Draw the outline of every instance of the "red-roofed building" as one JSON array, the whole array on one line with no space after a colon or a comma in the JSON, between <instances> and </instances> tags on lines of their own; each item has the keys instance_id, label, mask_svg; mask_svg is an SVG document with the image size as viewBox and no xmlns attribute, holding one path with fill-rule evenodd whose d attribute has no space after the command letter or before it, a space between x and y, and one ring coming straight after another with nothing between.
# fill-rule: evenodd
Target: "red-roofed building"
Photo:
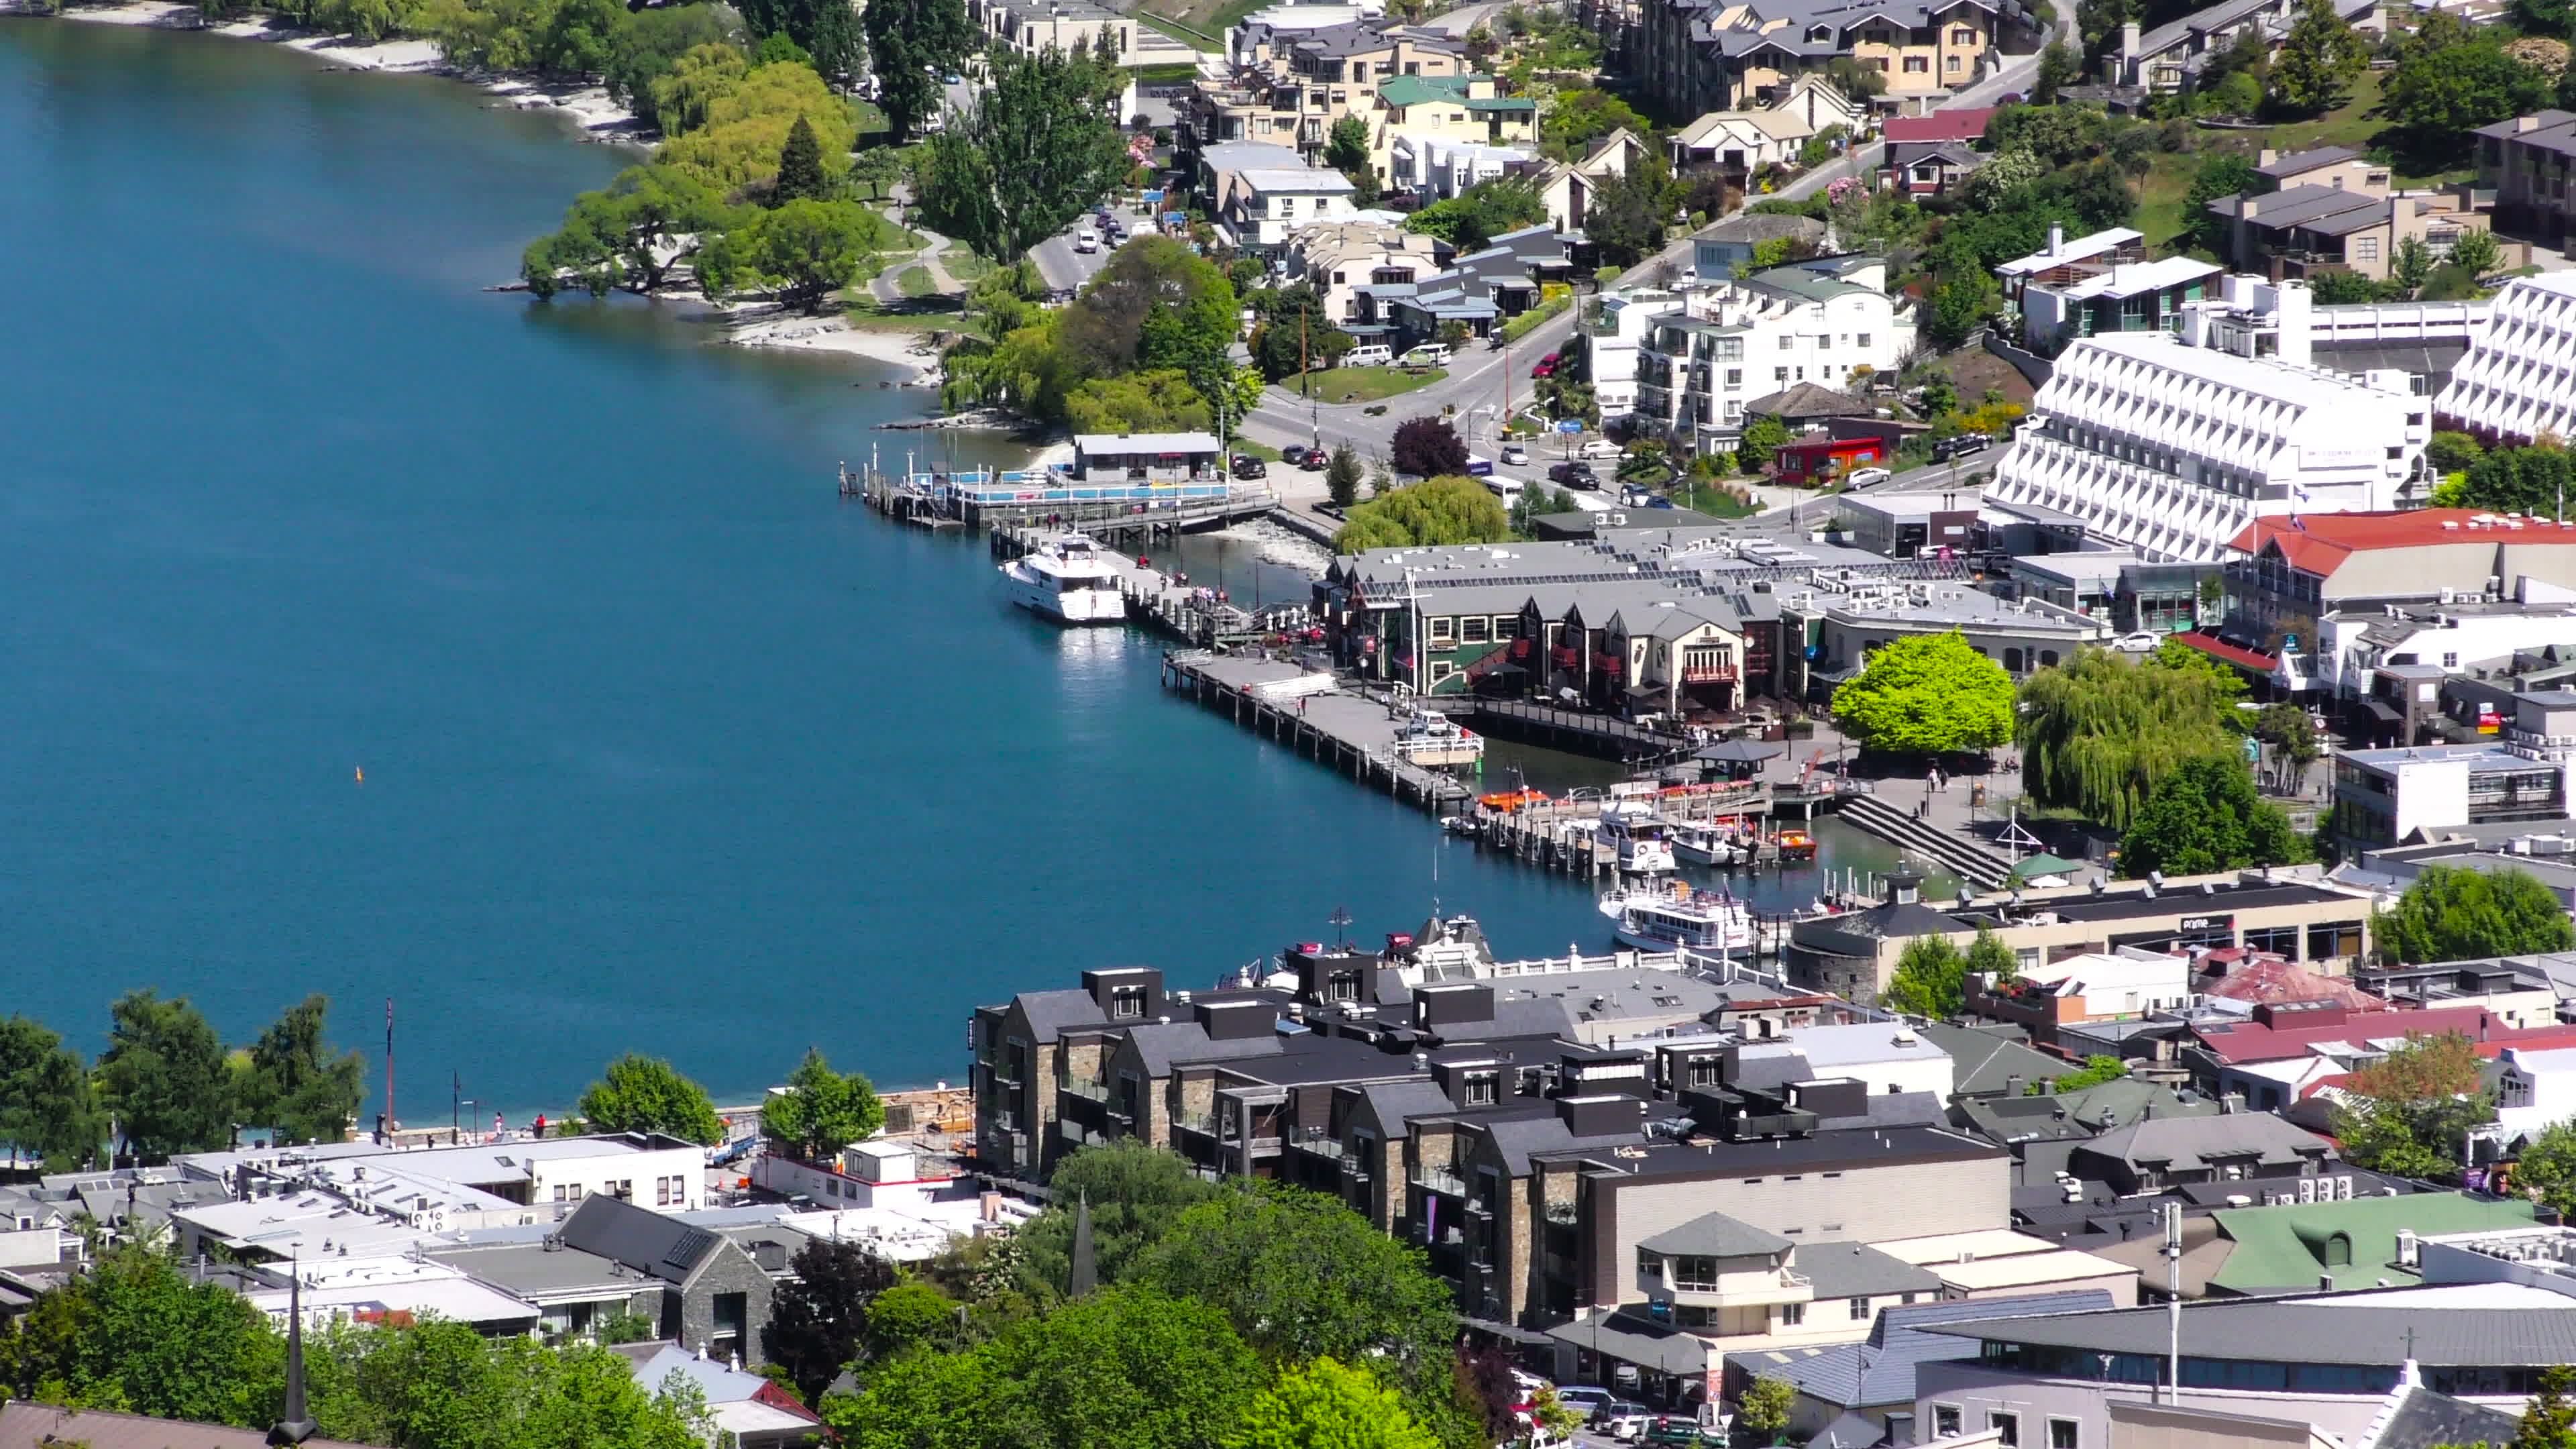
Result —
<instances>
[{"instance_id":1,"label":"red-roofed building","mask_svg":"<svg viewBox=\"0 0 2576 1449\"><path fill-rule=\"evenodd\" d=\"M2241 946L2207 951L2196 958L2197 991L2203 995L2257 1006L2323 1000L2359 1013L2392 1010L2390 1002L2361 989L2348 980L2315 972L2276 954L2251 951Z\"/></svg>"},{"instance_id":2,"label":"red-roofed building","mask_svg":"<svg viewBox=\"0 0 2576 1449\"><path fill-rule=\"evenodd\" d=\"M2196 1025L2184 1041L2183 1057L2197 1084L2214 1095L2236 1094L2255 1110L2282 1110L2312 1093L2317 1087L2379 1059L2392 1046L2409 1037L2466 1034L2484 1056L2491 1057L2506 1046L2556 1045L2571 1029L2558 1026L2521 1030L2481 1007L2356 1011L2335 1002L2314 1001L2259 1005L2249 1022Z\"/></svg>"},{"instance_id":3,"label":"red-roofed building","mask_svg":"<svg viewBox=\"0 0 2576 1449\"><path fill-rule=\"evenodd\" d=\"M2397 512L2320 513L2256 517L2230 540L2226 565L2226 635L2257 646L2251 653L2279 656L2279 682L2294 690L2330 687L2361 694L2359 683L2346 684L2320 622L2335 613L2385 615L2387 605L2438 605L2496 597L2538 604L2576 588L2576 525L2447 507Z\"/></svg>"},{"instance_id":4,"label":"red-roofed building","mask_svg":"<svg viewBox=\"0 0 2576 1449\"><path fill-rule=\"evenodd\" d=\"M1971 108L1936 111L1928 115L1890 118L1883 125L1883 137L1888 143L1937 141L1956 142L1972 142L1982 139L1995 108Z\"/></svg>"}]
</instances>

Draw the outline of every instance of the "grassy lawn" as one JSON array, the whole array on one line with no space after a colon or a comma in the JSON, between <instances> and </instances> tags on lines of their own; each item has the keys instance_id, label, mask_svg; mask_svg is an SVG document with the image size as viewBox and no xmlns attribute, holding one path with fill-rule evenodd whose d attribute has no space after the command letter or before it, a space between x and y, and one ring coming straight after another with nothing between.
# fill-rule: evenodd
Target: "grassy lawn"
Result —
<instances>
[{"instance_id":1,"label":"grassy lawn","mask_svg":"<svg viewBox=\"0 0 2576 1449\"><path fill-rule=\"evenodd\" d=\"M2183 229L2183 209L2199 160L2193 154L2160 152L2154 156L2149 174L2140 182L2140 199L2133 225L2144 234L2146 246L2155 251L2164 252Z\"/></svg>"},{"instance_id":2,"label":"grassy lawn","mask_svg":"<svg viewBox=\"0 0 2576 1449\"><path fill-rule=\"evenodd\" d=\"M1446 369L1433 368L1414 373L1392 367L1342 368L1291 376L1279 384L1302 397L1311 395L1327 402L1375 401L1402 394L1446 378Z\"/></svg>"},{"instance_id":3,"label":"grassy lawn","mask_svg":"<svg viewBox=\"0 0 2576 1449\"><path fill-rule=\"evenodd\" d=\"M993 272L996 264L989 259L975 253L961 249L952 249L940 255L940 264L952 277L962 282L971 283Z\"/></svg>"},{"instance_id":4,"label":"grassy lawn","mask_svg":"<svg viewBox=\"0 0 2576 1449\"><path fill-rule=\"evenodd\" d=\"M956 298L935 295L919 301L890 305L880 302L859 286L845 291L840 298L842 314L853 329L872 332L921 334L944 333L953 335L959 331L962 320Z\"/></svg>"},{"instance_id":5,"label":"grassy lawn","mask_svg":"<svg viewBox=\"0 0 2576 1449\"><path fill-rule=\"evenodd\" d=\"M1239 436L1232 440L1231 448L1234 453L1252 456L1273 462L1280 461L1281 454L1278 448Z\"/></svg>"},{"instance_id":6,"label":"grassy lawn","mask_svg":"<svg viewBox=\"0 0 2576 1449\"><path fill-rule=\"evenodd\" d=\"M2348 146L2358 150L2368 150L2372 137L2387 124L2371 112L2378 106L2383 72L2367 71L2353 85L2350 101L2343 107L2312 120L2281 124L2263 132L2260 143L2285 153L2327 146Z\"/></svg>"},{"instance_id":7,"label":"grassy lawn","mask_svg":"<svg viewBox=\"0 0 2576 1449\"><path fill-rule=\"evenodd\" d=\"M1143 9L1132 12L1135 19L1164 35L1196 49L1212 49L1221 46L1221 29L1208 33L1209 27L1201 20L1190 18L1190 12L1206 8L1203 4L1182 3L1178 0L1167 0L1166 7L1183 12L1179 19Z\"/></svg>"},{"instance_id":8,"label":"grassy lawn","mask_svg":"<svg viewBox=\"0 0 2576 1449\"><path fill-rule=\"evenodd\" d=\"M1755 505L1746 503L1710 484L1692 484L1673 489L1671 496L1677 506L1722 519L1749 516L1759 511Z\"/></svg>"},{"instance_id":9,"label":"grassy lawn","mask_svg":"<svg viewBox=\"0 0 2576 1449\"><path fill-rule=\"evenodd\" d=\"M928 296L938 289L936 283L926 267L917 264L906 268L895 277L897 290L906 298L919 298Z\"/></svg>"}]
</instances>

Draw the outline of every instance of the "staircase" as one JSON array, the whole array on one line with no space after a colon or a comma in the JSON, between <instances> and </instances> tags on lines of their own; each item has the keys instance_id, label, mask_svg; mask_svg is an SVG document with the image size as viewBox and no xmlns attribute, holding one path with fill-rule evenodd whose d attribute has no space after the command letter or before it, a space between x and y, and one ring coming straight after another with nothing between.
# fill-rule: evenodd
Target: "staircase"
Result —
<instances>
[{"instance_id":1,"label":"staircase","mask_svg":"<svg viewBox=\"0 0 2576 1449\"><path fill-rule=\"evenodd\" d=\"M1841 797L1837 812L1843 821L1933 861L1962 878L1986 888L2000 887L2010 878L2014 864L2004 856L1957 831L1945 829L1867 794Z\"/></svg>"}]
</instances>

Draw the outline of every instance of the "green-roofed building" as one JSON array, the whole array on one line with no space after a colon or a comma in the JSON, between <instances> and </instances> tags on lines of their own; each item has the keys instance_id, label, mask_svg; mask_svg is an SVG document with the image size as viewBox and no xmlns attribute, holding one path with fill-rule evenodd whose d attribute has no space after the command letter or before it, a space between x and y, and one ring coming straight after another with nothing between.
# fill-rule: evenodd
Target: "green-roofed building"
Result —
<instances>
[{"instance_id":1,"label":"green-roofed building","mask_svg":"<svg viewBox=\"0 0 2576 1449\"><path fill-rule=\"evenodd\" d=\"M2408 1228L2419 1236L2525 1227L2536 1221L2535 1206L2523 1200L2481 1201L2456 1191L2219 1210L2213 1214L2218 1240L2230 1245L2206 1278L2206 1291L2213 1296L2257 1296L2319 1289L2329 1277L2336 1290L2409 1285L2421 1280L2415 1265L2399 1262L2399 1231ZM2249 1192L2275 1185L2248 1183Z\"/></svg>"}]
</instances>

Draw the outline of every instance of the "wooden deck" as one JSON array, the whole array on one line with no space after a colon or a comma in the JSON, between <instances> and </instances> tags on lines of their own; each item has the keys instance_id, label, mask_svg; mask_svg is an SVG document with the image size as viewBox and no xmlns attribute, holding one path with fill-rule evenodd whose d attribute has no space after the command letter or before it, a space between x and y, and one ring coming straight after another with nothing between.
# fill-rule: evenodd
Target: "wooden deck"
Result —
<instances>
[{"instance_id":1,"label":"wooden deck","mask_svg":"<svg viewBox=\"0 0 2576 1449\"><path fill-rule=\"evenodd\" d=\"M1451 775L1398 759L1394 749L1399 717L1377 701L1340 691L1329 678L1291 661L1221 655L1196 650L1165 652L1161 678L1166 688L1182 691L1260 736L1288 745L1292 750L1436 815L1453 812L1473 798L1470 788Z\"/></svg>"}]
</instances>

